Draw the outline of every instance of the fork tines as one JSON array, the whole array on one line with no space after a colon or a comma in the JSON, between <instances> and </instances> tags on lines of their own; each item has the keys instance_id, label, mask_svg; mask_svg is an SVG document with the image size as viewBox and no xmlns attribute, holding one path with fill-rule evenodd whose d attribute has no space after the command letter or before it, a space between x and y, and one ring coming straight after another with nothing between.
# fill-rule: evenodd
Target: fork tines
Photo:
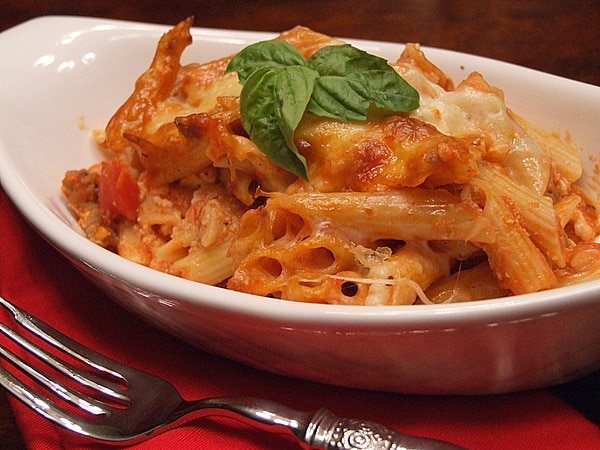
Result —
<instances>
[{"instance_id":1,"label":"fork tines","mask_svg":"<svg viewBox=\"0 0 600 450\"><path fill-rule=\"evenodd\" d=\"M76 411L84 411L92 416L100 416L107 413L106 404L127 406L129 399L124 393L127 382L121 374L110 368L110 360L82 346L56 330L51 328L0 296L0 304L11 313L15 321L15 328L20 328L19 333L4 323L0 323L0 332L12 341L17 347L26 350L22 358L4 345L0 345L0 355L14 366L17 370L10 371L0 366L0 384L24 403L47 418L56 421L57 415L66 427L77 426L73 419ZM47 395L40 393L40 386L48 393L56 396L64 401L51 401ZM50 348L57 349L60 357L49 353ZM29 382L20 379L17 374L25 375ZM73 412L69 412L69 404L74 405ZM25 337L26 333L32 336Z\"/></svg>"}]
</instances>

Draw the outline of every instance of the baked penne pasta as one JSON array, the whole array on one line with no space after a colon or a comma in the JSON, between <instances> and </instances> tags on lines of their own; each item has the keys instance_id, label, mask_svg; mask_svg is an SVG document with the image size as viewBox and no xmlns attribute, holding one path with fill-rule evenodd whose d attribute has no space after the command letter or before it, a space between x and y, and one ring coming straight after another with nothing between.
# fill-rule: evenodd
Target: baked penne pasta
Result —
<instances>
[{"instance_id":1,"label":"baked penne pasta","mask_svg":"<svg viewBox=\"0 0 600 450\"><path fill-rule=\"evenodd\" d=\"M239 55L226 55L214 62L181 64L181 56L192 41L189 18L162 36L150 66L139 78L132 93L97 136L106 159L93 167L66 172L61 188L88 239L135 262L183 278L258 295L296 301L356 305L403 305L471 301L538 291L600 277L600 246L594 242L600 229L597 197L576 184L582 173L581 159L574 146L530 123L507 107L502 90L489 84L481 73L473 73L456 83L425 56L418 44L408 44L396 61L383 64L335 39L300 26L285 32L272 42L286 43L274 63L257 63L251 73L231 69ZM324 65L340 79L352 73L352 60L338 73L332 57L319 60L322 50L348 52L363 64L348 84L355 90L335 98L336 111L327 111L327 97L314 98L317 87L335 93L335 84L318 70ZM394 106L398 78L418 94L418 103L406 109ZM374 69L387 77L383 94L359 87ZM300 81L309 94L300 113L287 108L289 101L300 101L301 90L285 91L285 86ZM246 94L249 83L266 95L279 95L274 113L267 111L268 98ZM358 107L347 111L347 102L363 100L369 98L364 118ZM283 145L275 152L264 149L264 130L268 130L267 142ZM292 69L276 72L291 61ZM253 102L262 103L260 115ZM306 173L294 169L301 163Z\"/></svg>"}]
</instances>

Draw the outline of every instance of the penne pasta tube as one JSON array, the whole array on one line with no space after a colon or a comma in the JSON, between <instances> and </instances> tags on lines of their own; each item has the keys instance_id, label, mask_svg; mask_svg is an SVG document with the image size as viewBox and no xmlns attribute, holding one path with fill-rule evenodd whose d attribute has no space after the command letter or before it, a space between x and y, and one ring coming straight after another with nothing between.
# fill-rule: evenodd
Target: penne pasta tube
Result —
<instances>
[{"instance_id":1,"label":"penne pasta tube","mask_svg":"<svg viewBox=\"0 0 600 450\"><path fill-rule=\"evenodd\" d=\"M557 137L535 126L515 113L510 112L511 116L520 126L524 128L528 135L533 138L555 163L556 169L566 180L572 183L580 178L583 170L580 155L575 147L564 142Z\"/></svg>"},{"instance_id":2,"label":"penne pasta tube","mask_svg":"<svg viewBox=\"0 0 600 450\"><path fill-rule=\"evenodd\" d=\"M483 217L482 210L474 203L459 198L444 190L408 189L382 193L347 192L343 193L300 193L286 196L275 194L268 199L266 207L270 209L283 209L301 216L305 221L313 223L313 228L319 226L332 229L356 242L362 243L384 239L409 240L432 240L441 239L492 243L497 236L487 219Z\"/></svg>"},{"instance_id":3,"label":"penne pasta tube","mask_svg":"<svg viewBox=\"0 0 600 450\"><path fill-rule=\"evenodd\" d=\"M516 294L539 291L553 287L556 283L556 276L550 267L546 258L538 248L534 245L527 232L520 224L515 215L502 199L503 191L487 188L484 214L498 233L495 242L490 244L485 243L481 246L488 256L489 264L497 278L500 285Z\"/></svg>"},{"instance_id":4,"label":"penne pasta tube","mask_svg":"<svg viewBox=\"0 0 600 450\"><path fill-rule=\"evenodd\" d=\"M229 245L225 244L209 250L202 248L194 248L188 254L171 265L168 272L175 275L191 280L213 285L218 284L230 277L234 270L234 264L232 258L227 256Z\"/></svg>"},{"instance_id":5,"label":"penne pasta tube","mask_svg":"<svg viewBox=\"0 0 600 450\"><path fill-rule=\"evenodd\" d=\"M556 267L564 267L566 261L565 238L559 218L554 208L551 197L540 195L515 181L491 165L481 164L479 176L481 180L480 186L487 196L494 195L501 196L514 213L515 218L528 233L531 239L548 257Z\"/></svg>"}]
</instances>

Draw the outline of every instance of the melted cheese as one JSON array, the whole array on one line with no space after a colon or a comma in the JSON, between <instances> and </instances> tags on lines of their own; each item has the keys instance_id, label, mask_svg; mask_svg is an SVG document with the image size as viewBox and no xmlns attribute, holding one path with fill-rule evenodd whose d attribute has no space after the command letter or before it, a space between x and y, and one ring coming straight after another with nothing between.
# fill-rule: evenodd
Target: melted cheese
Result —
<instances>
[{"instance_id":1,"label":"melted cheese","mask_svg":"<svg viewBox=\"0 0 600 450\"><path fill-rule=\"evenodd\" d=\"M296 131L296 142L300 151L306 158L312 187L319 192L362 191L383 191L405 187L427 186L434 187L450 184L463 184L476 175L478 152L467 140L442 134L432 126L420 120L402 115L392 116L385 119L360 123L346 123L307 115Z\"/></svg>"},{"instance_id":2,"label":"melted cheese","mask_svg":"<svg viewBox=\"0 0 600 450\"><path fill-rule=\"evenodd\" d=\"M395 68L404 78L420 92L420 106L410 115L434 126L442 133L454 136L474 139L483 144L484 153L482 158L496 162L501 162L510 169L512 176L539 194L545 192L549 180L550 160L542 149L510 116L501 93L489 86L478 73L473 73L454 90L447 91L427 78L417 67L407 64L396 64Z\"/></svg>"}]
</instances>

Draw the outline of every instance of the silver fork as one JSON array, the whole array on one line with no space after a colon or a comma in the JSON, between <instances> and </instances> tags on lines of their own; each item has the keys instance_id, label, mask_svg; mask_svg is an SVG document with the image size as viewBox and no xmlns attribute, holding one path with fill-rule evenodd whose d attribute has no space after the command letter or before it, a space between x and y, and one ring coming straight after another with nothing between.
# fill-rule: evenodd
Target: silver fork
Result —
<instances>
[{"instance_id":1,"label":"silver fork","mask_svg":"<svg viewBox=\"0 0 600 450\"><path fill-rule=\"evenodd\" d=\"M0 354L17 369L11 372L0 366L0 384L29 407L49 420L78 434L109 443L128 444L141 441L195 418L213 415L233 417L265 430L278 432L287 431L296 436L302 448L341 449L428 449L455 449L460 448L441 441L404 435L379 424L361 420L338 418L325 408L314 412L300 412L268 400L257 398L210 398L197 401L185 401L170 383L153 375L133 369L101 355L76 342L32 316L0 296L0 304L11 313L18 324L42 340L47 342L64 354L60 358L44 350L6 324L0 323L0 332L72 381L71 385L54 380L0 344ZM54 401L17 379L17 372L43 386L62 400ZM58 403L63 401L73 404L75 413ZM75 358L76 364L66 361L67 357ZM82 386L79 390L72 386Z\"/></svg>"}]
</instances>

